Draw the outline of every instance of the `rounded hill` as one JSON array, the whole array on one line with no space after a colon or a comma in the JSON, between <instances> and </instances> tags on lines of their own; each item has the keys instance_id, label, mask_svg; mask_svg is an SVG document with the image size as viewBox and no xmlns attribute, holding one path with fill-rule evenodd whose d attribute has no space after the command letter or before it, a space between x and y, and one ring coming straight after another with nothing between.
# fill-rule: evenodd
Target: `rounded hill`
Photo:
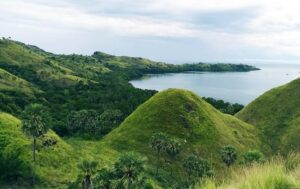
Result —
<instances>
[{"instance_id":1,"label":"rounded hill","mask_svg":"<svg viewBox=\"0 0 300 189\"><path fill-rule=\"evenodd\" d=\"M265 93L252 102L235 116L247 122L256 126L261 134L260 134L262 141L270 146L272 152L285 152L293 150L300 151L300 83L300 79L297 79L287 84L276 88L275 88Z\"/></svg>"},{"instance_id":2,"label":"rounded hill","mask_svg":"<svg viewBox=\"0 0 300 189\"><path fill-rule=\"evenodd\" d=\"M235 117L221 113L192 92L184 90L174 89L168 89L155 95L135 110L119 127L114 130L103 139L102 143L111 154L112 150L119 152L124 151L136 151L146 156L151 162L155 158L149 146L149 140L154 133L161 132L165 133L171 137L176 137L182 143L182 150L178 158L178 162L190 154L195 154L205 158L210 159L215 166L220 167L219 151L225 145L231 145L236 147L239 151L243 151L251 149L259 149L260 143L257 137L255 128L251 125L239 120Z\"/></svg>"}]
</instances>

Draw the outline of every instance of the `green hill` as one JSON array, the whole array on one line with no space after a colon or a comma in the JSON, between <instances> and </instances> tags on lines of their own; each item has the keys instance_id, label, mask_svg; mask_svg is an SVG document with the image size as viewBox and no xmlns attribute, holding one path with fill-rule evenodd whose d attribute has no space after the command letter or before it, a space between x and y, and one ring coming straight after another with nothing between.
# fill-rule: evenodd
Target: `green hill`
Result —
<instances>
[{"instance_id":1,"label":"green hill","mask_svg":"<svg viewBox=\"0 0 300 189\"><path fill-rule=\"evenodd\" d=\"M29 187L31 171L32 171L32 141L21 132L21 121L9 114L0 112L0 176L0 180L4 180L12 186L19 188L25 188ZM49 131L43 138L38 141L37 146L37 163L35 170L39 184L39 188L59 188L64 185L66 186L69 181L75 179L77 175L77 158L71 146L66 143L52 131ZM52 144L47 143L47 141L52 141ZM4 187L0 182L0 188Z\"/></svg>"},{"instance_id":2,"label":"green hill","mask_svg":"<svg viewBox=\"0 0 300 189\"><path fill-rule=\"evenodd\" d=\"M157 132L164 132L170 136L178 138L182 144L182 151L179 156L176 166L177 172L183 172L180 167L180 161L188 155L195 154L212 161L214 168L220 170L223 166L220 159L220 148L226 145L232 145L242 152L251 149L260 149L260 143L257 137L255 129L253 126L243 122L232 116L220 112L199 97L193 93L185 90L173 89L169 89L155 95L135 110L120 126L103 138L102 143L103 154L112 153L112 150L117 152L128 151L135 151L144 155L148 158L151 165L155 162L155 158L154 154L149 146L150 137Z\"/></svg>"},{"instance_id":3,"label":"green hill","mask_svg":"<svg viewBox=\"0 0 300 189\"><path fill-rule=\"evenodd\" d=\"M261 138L264 143L269 145L272 152L286 152L292 150L300 151L300 83L300 79L297 79L287 84L276 88L275 88L267 92L259 97L247 106L241 111L235 115L239 118L244 121L254 125L260 130L261 134Z\"/></svg>"}]
</instances>

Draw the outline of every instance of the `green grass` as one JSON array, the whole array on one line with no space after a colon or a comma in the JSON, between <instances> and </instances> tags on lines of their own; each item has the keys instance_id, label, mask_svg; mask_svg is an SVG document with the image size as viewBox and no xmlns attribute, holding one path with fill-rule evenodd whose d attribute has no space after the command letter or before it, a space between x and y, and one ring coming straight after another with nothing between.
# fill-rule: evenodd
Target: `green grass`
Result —
<instances>
[{"instance_id":1,"label":"green grass","mask_svg":"<svg viewBox=\"0 0 300 189\"><path fill-rule=\"evenodd\" d=\"M34 86L29 82L10 73L5 70L0 68L0 91L18 91L28 96L32 96L35 94L33 93L37 93L42 92Z\"/></svg>"},{"instance_id":2,"label":"green grass","mask_svg":"<svg viewBox=\"0 0 300 189\"><path fill-rule=\"evenodd\" d=\"M24 44L8 40L1 40L0 45L0 66L5 67L3 68L10 67L14 66L14 69L22 69L23 72L28 71L26 72L31 72L35 73L37 77L43 81L52 82L59 86L63 86L74 85L81 81L86 81L89 79L79 77L75 71L63 65L59 62L55 60L50 60L49 57L52 56L48 53L42 53L34 50Z\"/></svg>"},{"instance_id":3,"label":"green grass","mask_svg":"<svg viewBox=\"0 0 300 189\"><path fill-rule=\"evenodd\" d=\"M22 134L20 124L22 123L18 119L9 114L4 113L0 111L0 150L1 148L0 155L0 175L1 181L3 178L7 179L11 177L10 171L14 171L18 175L28 174L28 169L30 169L30 160L29 162L30 155L27 150L27 148L30 144L30 141Z\"/></svg>"},{"instance_id":4,"label":"green grass","mask_svg":"<svg viewBox=\"0 0 300 189\"><path fill-rule=\"evenodd\" d=\"M291 150L299 151L300 149L300 104L300 79L297 79L289 83L280 87L272 89L256 99L237 114L236 117L237 117L244 121L254 125L258 128L261 133L261 138L265 144L268 144L269 150L274 153L279 152L286 153Z\"/></svg>"},{"instance_id":5,"label":"green grass","mask_svg":"<svg viewBox=\"0 0 300 189\"><path fill-rule=\"evenodd\" d=\"M298 165L292 169L286 168L286 162L289 161L289 157L285 160L281 157L274 157L269 161L264 164L256 164L250 167L239 168L232 171L231 175L232 175L230 180L226 180L222 183L218 183L213 180L206 180L203 185L199 184L197 189L300 189L300 163L296 164ZM300 161L299 154L295 156L299 157L298 158L298 162Z\"/></svg>"}]
</instances>

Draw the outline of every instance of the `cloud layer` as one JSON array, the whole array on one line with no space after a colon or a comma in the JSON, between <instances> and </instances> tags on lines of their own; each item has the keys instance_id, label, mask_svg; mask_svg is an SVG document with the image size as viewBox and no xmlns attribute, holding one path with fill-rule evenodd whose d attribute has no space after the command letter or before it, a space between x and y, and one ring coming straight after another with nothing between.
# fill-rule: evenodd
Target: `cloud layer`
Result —
<instances>
[{"instance_id":1,"label":"cloud layer","mask_svg":"<svg viewBox=\"0 0 300 189\"><path fill-rule=\"evenodd\" d=\"M0 0L0 36L10 36L16 39L42 46L48 50L60 53L69 53L73 52L87 54L94 50L103 50L112 53L136 56L144 56L158 60L173 61L239 61L259 59L279 59L295 61L299 60L300 40L300 3L296 0L221 0L134 0L92 0L88 1L78 0L54 0L50 1L42 0Z\"/></svg>"}]
</instances>

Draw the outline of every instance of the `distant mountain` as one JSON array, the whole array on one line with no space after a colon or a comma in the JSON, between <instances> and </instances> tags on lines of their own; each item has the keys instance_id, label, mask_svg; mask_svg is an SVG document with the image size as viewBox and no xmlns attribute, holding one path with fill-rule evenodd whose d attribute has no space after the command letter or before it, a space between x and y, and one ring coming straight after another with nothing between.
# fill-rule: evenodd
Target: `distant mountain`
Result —
<instances>
[{"instance_id":1,"label":"distant mountain","mask_svg":"<svg viewBox=\"0 0 300 189\"><path fill-rule=\"evenodd\" d=\"M238 118L256 126L259 131L261 132L260 137L263 142L268 145L269 150L274 153L280 152L284 153L293 150L300 151L300 79L297 79L287 84L273 89L272 89L259 97L235 115Z\"/></svg>"}]
</instances>

